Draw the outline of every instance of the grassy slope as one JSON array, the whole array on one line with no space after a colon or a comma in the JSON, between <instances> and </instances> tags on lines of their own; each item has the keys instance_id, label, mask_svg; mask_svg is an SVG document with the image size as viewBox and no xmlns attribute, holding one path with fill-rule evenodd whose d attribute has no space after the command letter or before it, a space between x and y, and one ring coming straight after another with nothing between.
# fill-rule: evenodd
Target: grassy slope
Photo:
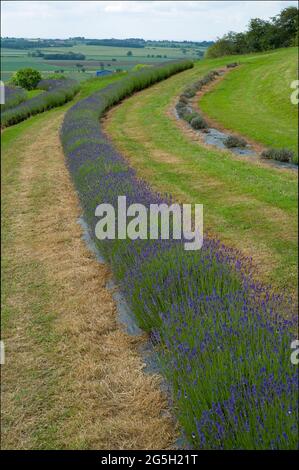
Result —
<instances>
[{"instance_id":1,"label":"grassy slope","mask_svg":"<svg viewBox=\"0 0 299 470\"><path fill-rule=\"evenodd\" d=\"M116 146L125 154L140 176L148 180L154 188L172 193L178 200L204 204L204 215L205 227L218 234L222 240L235 246L253 257L263 278L278 287L293 290L296 284L297 254L297 174L261 166L233 157L230 153L220 152L202 147L198 142L193 142L179 130L176 123L166 115L172 101L187 84L191 83L211 69L216 68L230 61L226 58L198 63L194 69L184 72L130 98L117 108L110 112L106 127Z\"/></svg>"},{"instance_id":2,"label":"grassy slope","mask_svg":"<svg viewBox=\"0 0 299 470\"><path fill-rule=\"evenodd\" d=\"M77 201L64 165L64 157L59 142L59 129L64 113L75 101L38 115L3 131L1 141L2 175L2 261L2 284L1 337L5 340L6 363L2 370L2 448L7 449L97 449L122 448L128 449L145 448L165 448L175 439L172 434L173 424L168 417L162 415L165 403L160 393L156 378L143 374L141 360L130 339L118 327L115 321L115 308L111 296L105 288L108 271L93 259L81 239L82 234L77 221L79 215ZM81 98L111 83L111 77L86 82L81 91Z\"/></svg>"},{"instance_id":3,"label":"grassy slope","mask_svg":"<svg viewBox=\"0 0 299 470\"><path fill-rule=\"evenodd\" d=\"M297 122L298 118L298 107L291 103L290 98L292 90L290 86L292 82L297 79L297 73L298 61L297 56L298 48L281 49L274 53L262 55L260 57L241 59L242 66L234 70L210 92L203 97L200 103L201 109L214 119L229 129L235 130L270 147L287 147L297 152L298 140Z\"/></svg>"}]
</instances>

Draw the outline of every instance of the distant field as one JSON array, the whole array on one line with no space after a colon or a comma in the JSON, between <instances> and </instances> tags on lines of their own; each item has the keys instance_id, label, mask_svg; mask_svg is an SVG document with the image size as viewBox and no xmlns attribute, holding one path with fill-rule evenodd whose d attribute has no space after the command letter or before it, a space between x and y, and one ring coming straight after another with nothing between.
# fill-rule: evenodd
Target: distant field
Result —
<instances>
[{"instance_id":1,"label":"distant field","mask_svg":"<svg viewBox=\"0 0 299 470\"><path fill-rule=\"evenodd\" d=\"M293 81L297 79L298 55L298 48L281 49L273 53L251 57L247 57L245 61L240 57L241 66L232 71L214 88L201 99L200 104L201 109L209 116L227 128L237 131L267 146L279 148L284 147L289 148L298 153L298 130L297 126L298 116L298 108L289 100L292 90L290 86Z\"/></svg>"},{"instance_id":2,"label":"distant field","mask_svg":"<svg viewBox=\"0 0 299 470\"><path fill-rule=\"evenodd\" d=\"M101 67L102 62L105 68L112 70L120 69L123 70L128 70L138 63L148 63L153 64L173 59L184 58L198 59L197 52L206 50L200 47L186 47L184 54L181 48L148 47L142 48L134 48L103 46L76 45L72 47L43 48L39 50L44 53L65 53L71 51L75 53L83 53L86 57L86 61L69 61L65 60L59 61L51 61L36 57L29 57L27 52L33 52L33 50L1 49L1 79L5 81L9 79L15 71L21 68L28 67L32 67L42 72L53 72L58 69L62 69L73 78L83 79L88 77ZM81 63L87 71L79 74L76 64ZM127 56L128 51L132 52L133 56Z\"/></svg>"}]
</instances>

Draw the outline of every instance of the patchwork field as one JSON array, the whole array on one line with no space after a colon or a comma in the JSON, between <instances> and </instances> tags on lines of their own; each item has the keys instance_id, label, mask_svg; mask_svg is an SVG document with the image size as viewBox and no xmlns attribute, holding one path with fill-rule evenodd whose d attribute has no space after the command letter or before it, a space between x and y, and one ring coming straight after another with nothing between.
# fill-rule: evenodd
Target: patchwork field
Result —
<instances>
[{"instance_id":1,"label":"patchwork field","mask_svg":"<svg viewBox=\"0 0 299 470\"><path fill-rule=\"evenodd\" d=\"M84 54L87 58L83 61L78 60L74 61L67 60L63 61L44 60L38 57L28 57L28 53L33 51L28 49L21 50L1 48L1 80L7 81L18 69L26 67L32 67L44 73L51 73L58 69L63 69L67 75L78 80L83 80L89 78L95 71L100 69L102 64L110 70L130 70L135 64L142 63L154 64L169 60L185 58L197 59L197 50L206 50L200 47L194 48L186 48L184 54L180 48L155 47L133 48L103 46L81 45L77 45L72 47L47 48L39 49L43 53L66 53L70 51ZM77 63L82 64L86 71L85 73L78 72ZM127 56L128 51L132 51L132 56Z\"/></svg>"}]
</instances>

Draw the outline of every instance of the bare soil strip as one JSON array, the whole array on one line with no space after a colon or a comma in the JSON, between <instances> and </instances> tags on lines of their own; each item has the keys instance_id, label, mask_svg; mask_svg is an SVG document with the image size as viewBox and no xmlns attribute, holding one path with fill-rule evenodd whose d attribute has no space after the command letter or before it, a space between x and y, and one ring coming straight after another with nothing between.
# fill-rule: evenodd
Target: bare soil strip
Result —
<instances>
[{"instance_id":1,"label":"bare soil strip","mask_svg":"<svg viewBox=\"0 0 299 470\"><path fill-rule=\"evenodd\" d=\"M3 153L5 175L3 175L3 224L5 234L3 244L4 320L1 334L6 346L6 362L2 369L2 449L166 449L171 447L176 437L175 427L167 407L167 401L159 386L160 377L143 373L144 365L136 349L146 338L130 337L116 323L116 309L111 293L105 287L110 275L107 266L98 264L81 239L82 231L77 221L80 211L76 195L69 177L59 139L59 129L64 114L59 110L47 118L34 124ZM9 160L18 159L15 167L11 170Z\"/></svg>"}]
</instances>

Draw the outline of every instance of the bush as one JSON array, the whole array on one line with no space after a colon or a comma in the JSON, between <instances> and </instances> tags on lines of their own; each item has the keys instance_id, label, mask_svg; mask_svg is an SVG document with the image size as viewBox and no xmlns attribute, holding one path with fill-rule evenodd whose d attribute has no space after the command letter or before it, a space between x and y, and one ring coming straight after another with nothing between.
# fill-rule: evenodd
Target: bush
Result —
<instances>
[{"instance_id":1,"label":"bush","mask_svg":"<svg viewBox=\"0 0 299 470\"><path fill-rule=\"evenodd\" d=\"M184 95L180 95L179 100L180 103L188 104L189 103L189 99L185 96Z\"/></svg>"},{"instance_id":2,"label":"bush","mask_svg":"<svg viewBox=\"0 0 299 470\"><path fill-rule=\"evenodd\" d=\"M13 84L17 86L19 86L25 89L30 90L36 89L37 86L42 77L39 71L35 70L31 68L27 68L17 71L16 73L12 80Z\"/></svg>"},{"instance_id":3,"label":"bush","mask_svg":"<svg viewBox=\"0 0 299 470\"><path fill-rule=\"evenodd\" d=\"M178 115L180 118L183 117L184 113L186 113L188 108L187 107L185 103L179 102L178 102L175 107Z\"/></svg>"},{"instance_id":4,"label":"bush","mask_svg":"<svg viewBox=\"0 0 299 470\"><path fill-rule=\"evenodd\" d=\"M261 157L265 159L269 159L276 160L281 162L296 163L295 160L295 155L293 151L288 149L275 149L271 148L266 150L261 153Z\"/></svg>"},{"instance_id":5,"label":"bush","mask_svg":"<svg viewBox=\"0 0 299 470\"><path fill-rule=\"evenodd\" d=\"M228 136L224 142L224 145L228 148L233 148L237 147L239 148L243 148L247 146L247 142L242 138L235 136L231 135L229 136Z\"/></svg>"},{"instance_id":6,"label":"bush","mask_svg":"<svg viewBox=\"0 0 299 470\"><path fill-rule=\"evenodd\" d=\"M183 91L182 96L184 96L186 98L190 98L194 97L196 93L196 89L192 88L187 88L187 89Z\"/></svg>"},{"instance_id":7,"label":"bush","mask_svg":"<svg viewBox=\"0 0 299 470\"><path fill-rule=\"evenodd\" d=\"M208 127L207 123L206 122L202 116L198 115L199 116L194 117L190 122L191 127L194 129L204 129Z\"/></svg>"},{"instance_id":8,"label":"bush","mask_svg":"<svg viewBox=\"0 0 299 470\"><path fill-rule=\"evenodd\" d=\"M199 113L193 111L189 111L185 113L182 117L183 119L189 123L191 123L192 120L198 117L200 117Z\"/></svg>"}]
</instances>

